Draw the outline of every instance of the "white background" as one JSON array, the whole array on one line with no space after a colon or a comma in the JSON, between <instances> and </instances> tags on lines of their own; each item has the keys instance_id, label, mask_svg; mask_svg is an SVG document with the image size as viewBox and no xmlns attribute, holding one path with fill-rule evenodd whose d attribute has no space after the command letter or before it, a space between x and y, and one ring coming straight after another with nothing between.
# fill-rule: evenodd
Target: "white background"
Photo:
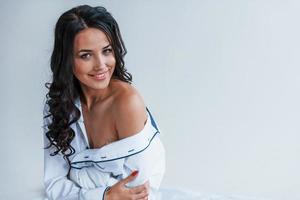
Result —
<instances>
[{"instance_id":1,"label":"white background","mask_svg":"<svg viewBox=\"0 0 300 200\"><path fill-rule=\"evenodd\" d=\"M0 106L0 150L1 154L0 173L0 199L27 199L31 199L42 190L43 161L42 136L42 114L43 100L46 93L44 83L50 80L49 62L53 44L53 32L56 21L61 13L79 4L103 5L110 11L119 23L128 52L126 59L126 66L133 75L135 85L143 96L146 103L156 117L162 131L162 138L167 151L167 169L163 186L183 188L207 194L213 193L229 195L235 194L249 196L265 197L276 200L285 200L300 199L300 147L299 143L300 87L299 71L300 59L300 2L295 0L222 0L190 0L186 1L172 0L145 0L67 1L32 1L13 1L1 1L0 14L0 55L0 87L1 91Z\"/></svg>"}]
</instances>

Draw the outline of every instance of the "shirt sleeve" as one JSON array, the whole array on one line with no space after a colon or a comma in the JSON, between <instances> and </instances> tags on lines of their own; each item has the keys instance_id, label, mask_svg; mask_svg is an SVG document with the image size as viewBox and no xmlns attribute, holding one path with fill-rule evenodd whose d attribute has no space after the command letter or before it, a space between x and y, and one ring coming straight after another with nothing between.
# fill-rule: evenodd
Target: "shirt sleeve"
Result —
<instances>
[{"instance_id":1,"label":"shirt sleeve","mask_svg":"<svg viewBox=\"0 0 300 200\"><path fill-rule=\"evenodd\" d=\"M100 187L93 189L89 189L91 190L81 188L72 181L67 178L68 168L69 168L68 163L64 160L62 155L60 154L53 156L49 155L53 152L53 147L49 148L44 148L44 182L45 192L49 200L104 200L104 194L108 187ZM46 138L46 133L48 129L47 125L51 122L51 117L43 118L43 133L44 147L48 147L49 141L47 137ZM48 106L46 103L44 107L43 116L48 115Z\"/></svg>"},{"instance_id":2,"label":"shirt sleeve","mask_svg":"<svg viewBox=\"0 0 300 200\"><path fill-rule=\"evenodd\" d=\"M162 143L156 137L156 139L147 150L140 154L130 157L125 164L127 168L135 169L139 171L138 175L132 182L125 184L129 187L134 187L142 184L149 180L150 190L149 199L160 199L157 197L159 190L165 171L165 152Z\"/></svg>"},{"instance_id":3,"label":"shirt sleeve","mask_svg":"<svg viewBox=\"0 0 300 200\"><path fill-rule=\"evenodd\" d=\"M148 144L146 148L141 152L132 156L128 157L125 163L124 168L124 172L126 168L130 169L134 169L139 171L138 175L132 182L125 184L129 187L134 187L142 184L149 180L150 188L149 199L159 199L159 190L165 171L166 166L165 165L165 150L163 144L160 139L160 138L157 134L152 140L151 144ZM155 128L158 133L160 131L155 123ZM153 120L155 119L150 118Z\"/></svg>"}]
</instances>

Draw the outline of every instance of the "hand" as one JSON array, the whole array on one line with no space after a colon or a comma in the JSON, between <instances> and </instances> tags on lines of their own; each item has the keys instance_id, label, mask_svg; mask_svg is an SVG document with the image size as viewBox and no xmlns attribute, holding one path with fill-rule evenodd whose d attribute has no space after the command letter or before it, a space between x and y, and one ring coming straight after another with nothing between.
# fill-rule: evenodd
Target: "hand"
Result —
<instances>
[{"instance_id":1,"label":"hand","mask_svg":"<svg viewBox=\"0 0 300 200\"><path fill-rule=\"evenodd\" d=\"M134 171L129 176L115 184L111 188L106 191L104 200L148 200L149 192L149 183L148 181L142 185L131 188L129 188L124 184L126 184L131 181L132 181L137 177L138 171Z\"/></svg>"}]
</instances>

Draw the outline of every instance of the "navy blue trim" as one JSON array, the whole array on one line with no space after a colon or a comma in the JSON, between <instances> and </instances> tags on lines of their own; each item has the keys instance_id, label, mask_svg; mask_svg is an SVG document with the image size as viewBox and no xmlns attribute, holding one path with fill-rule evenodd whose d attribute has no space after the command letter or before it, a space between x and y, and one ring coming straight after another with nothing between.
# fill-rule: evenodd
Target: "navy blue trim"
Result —
<instances>
[{"instance_id":1,"label":"navy blue trim","mask_svg":"<svg viewBox=\"0 0 300 200\"><path fill-rule=\"evenodd\" d=\"M98 167L102 169L103 171L105 168L101 166L97 163L96 163Z\"/></svg>"},{"instance_id":2,"label":"navy blue trim","mask_svg":"<svg viewBox=\"0 0 300 200\"><path fill-rule=\"evenodd\" d=\"M159 132L158 126L157 125L151 113L147 107L146 108L147 112L149 113L152 126L156 129L157 132Z\"/></svg>"},{"instance_id":3,"label":"navy blue trim","mask_svg":"<svg viewBox=\"0 0 300 200\"><path fill-rule=\"evenodd\" d=\"M89 167L90 166L76 167L72 166L72 165L80 163L84 163L89 162L96 163L99 167L98 163L108 162L120 159L126 158L137 154L142 152L147 149L150 145L155 136L160 132L158 131L157 131L150 140L148 145L143 149L137 152L124 156L112 159L101 161L95 161L91 160L81 161L71 163L71 168L77 169L81 169L85 167Z\"/></svg>"},{"instance_id":4,"label":"navy blue trim","mask_svg":"<svg viewBox=\"0 0 300 200\"><path fill-rule=\"evenodd\" d=\"M132 149L128 151L128 153L132 152L136 149Z\"/></svg>"},{"instance_id":5,"label":"navy blue trim","mask_svg":"<svg viewBox=\"0 0 300 200\"><path fill-rule=\"evenodd\" d=\"M108 190L112 187L107 186L109 187L106 187L105 191L104 189L102 200L106 200L104 198L105 196L105 194L107 191Z\"/></svg>"},{"instance_id":6,"label":"navy blue trim","mask_svg":"<svg viewBox=\"0 0 300 200\"><path fill-rule=\"evenodd\" d=\"M149 113L150 119L152 125L156 130L156 132L150 140L148 145L143 149L137 152L124 156L112 159L102 161L98 161L88 160L75 162L71 163L71 168L77 169L81 169L85 167L90 167L88 166L78 167L72 166L72 165L80 163L84 163L89 162L96 163L99 167L98 163L107 162L116 160L121 159L135 155L142 152L147 149L156 135L160 132L156 123L151 113L147 107L146 108L147 112ZM133 149L129 151L127 152L129 153L134 150ZM101 157L102 159L105 157Z\"/></svg>"}]
</instances>

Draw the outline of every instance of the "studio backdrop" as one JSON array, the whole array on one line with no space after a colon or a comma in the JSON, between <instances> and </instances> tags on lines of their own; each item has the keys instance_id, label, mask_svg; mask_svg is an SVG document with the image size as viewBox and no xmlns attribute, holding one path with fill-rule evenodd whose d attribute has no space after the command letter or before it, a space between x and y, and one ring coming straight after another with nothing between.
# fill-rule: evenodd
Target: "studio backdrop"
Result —
<instances>
[{"instance_id":1,"label":"studio backdrop","mask_svg":"<svg viewBox=\"0 0 300 200\"><path fill-rule=\"evenodd\" d=\"M166 147L167 169L162 186L189 190L205 194L238 195L264 197L274 200L300 200L300 171L300 133L300 66L300 11L300 2L296 0L214 0L190 0L186 1L172 0L143 0L67 1L63 0L43 1L13 1L1 1L0 14L1 93L0 104L0 149L1 153L0 176L0 199L19 199L20 195L25 199L32 199L43 192L43 169L42 112L46 89L43 83L51 81L49 64L53 43L55 22L62 12L80 4L99 5L106 7L118 21L128 53L125 58L125 65L129 72L133 74L133 84L141 93L147 106L150 107L159 124L162 133L161 137Z\"/></svg>"}]
</instances>

